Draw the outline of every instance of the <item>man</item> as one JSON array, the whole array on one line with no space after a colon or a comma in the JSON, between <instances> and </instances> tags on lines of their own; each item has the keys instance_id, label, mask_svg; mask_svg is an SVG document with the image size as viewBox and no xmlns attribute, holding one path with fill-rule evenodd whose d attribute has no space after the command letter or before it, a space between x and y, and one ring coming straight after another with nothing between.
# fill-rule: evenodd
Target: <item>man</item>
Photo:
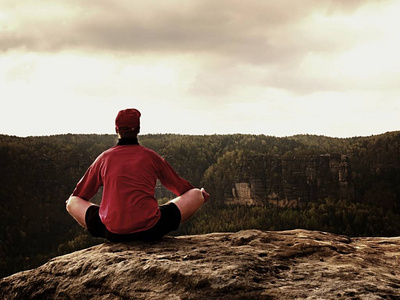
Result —
<instances>
[{"instance_id":1,"label":"man","mask_svg":"<svg viewBox=\"0 0 400 300\"><path fill-rule=\"evenodd\" d=\"M66 202L66 209L79 224L87 228L91 235L98 237L103 237L113 242L117 242L133 240L144 240L151 241L160 239L169 232L177 229L180 223L184 222L188 219L208 200L210 195L203 189L194 188L190 183L179 176L168 163L155 152L138 144L137 136L140 131L140 119L141 113L135 109L126 109L119 112L115 121L115 129L119 139L118 144L100 154L88 169L77 185L71 196ZM154 196L154 192L157 179L167 188L178 196L166 204L159 206ZM103 194L100 206L94 204L89 201L97 192L103 185Z\"/></svg>"}]
</instances>

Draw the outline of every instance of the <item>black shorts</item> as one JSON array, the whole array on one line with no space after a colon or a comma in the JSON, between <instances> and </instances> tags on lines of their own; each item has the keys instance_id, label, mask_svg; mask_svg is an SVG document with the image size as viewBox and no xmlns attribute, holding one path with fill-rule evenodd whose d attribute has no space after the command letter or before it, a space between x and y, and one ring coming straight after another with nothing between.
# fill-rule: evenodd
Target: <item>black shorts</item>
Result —
<instances>
[{"instance_id":1,"label":"black shorts","mask_svg":"<svg viewBox=\"0 0 400 300\"><path fill-rule=\"evenodd\" d=\"M89 233L95 237L102 237L112 242L120 242L137 240L148 241L154 241L159 240L168 233L175 230L179 227L181 219L181 214L177 206L172 202L159 206L161 214L159 221L151 228L147 230L130 234L116 234L109 231L101 221L99 214L99 206L95 205L90 206L86 211L85 220Z\"/></svg>"}]
</instances>

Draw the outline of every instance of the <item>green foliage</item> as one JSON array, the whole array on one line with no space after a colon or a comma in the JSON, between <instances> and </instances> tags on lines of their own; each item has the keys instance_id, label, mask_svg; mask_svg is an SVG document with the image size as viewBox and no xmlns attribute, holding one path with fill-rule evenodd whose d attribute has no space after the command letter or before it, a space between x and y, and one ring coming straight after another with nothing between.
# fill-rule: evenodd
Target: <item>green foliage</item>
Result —
<instances>
[{"instance_id":1,"label":"green foliage","mask_svg":"<svg viewBox=\"0 0 400 300\"><path fill-rule=\"evenodd\" d=\"M219 135L197 136L162 134L140 136L139 140L141 144L154 150L167 159L180 175L196 186L204 186L211 194L211 200L188 222L183 225L176 234L194 234L221 231L235 231L248 228L268 230L281 230L297 228L326 231L355 236L389 236L400 235L399 219L400 211L400 132L391 132L377 136L342 139L310 135L301 135L279 138L262 135ZM28 268L36 267L51 257L87 247L102 241L91 237L66 213L64 203L87 168L100 153L117 142L115 135L66 135L21 138L0 134L0 171L2 175L0 181L0 277ZM322 199L315 203L309 203L300 209L279 208L274 206L243 206L227 205L223 202L231 195L232 185L244 175L240 167L245 158L252 155L277 155L285 157L324 154L335 153L347 154L352 168L356 196L353 202ZM102 197L99 193L94 201L98 203ZM160 198L160 204L168 200Z\"/></svg>"},{"instance_id":2,"label":"green foliage","mask_svg":"<svg viewBox=\"0 0 400 300\"><path fill-rule=\"evenodd\" d=\"M318 203L310 203L305 207L301 209L287 208L281 208L274 206L223 205L216 209L210 209L210 207L203 207L201 213L197 214L194 218L181 226L177 234L194 234L216 232L233 232L244 229L277 230L287 230L300 228L305 229L322 231L353 236L392 236L399 235L400 231L399 215L385 209L359 203L352 203L344 200L336 201L328 198L323 200Z\"/></svg>"}]
</instances>

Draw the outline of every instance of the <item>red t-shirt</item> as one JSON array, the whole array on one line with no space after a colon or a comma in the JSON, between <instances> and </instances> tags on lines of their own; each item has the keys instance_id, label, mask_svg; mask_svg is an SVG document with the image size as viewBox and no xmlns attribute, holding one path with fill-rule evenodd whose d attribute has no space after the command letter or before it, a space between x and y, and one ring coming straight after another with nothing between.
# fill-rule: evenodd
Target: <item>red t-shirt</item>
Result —
<instances>
[{"instance_id":1,"label":"red t-shirt","mask_svg":"<svg viewBox=\"0 0 400 300\"><path fill-rule=\"evenodd\" d=\"M96 194L99 188L103 185L103 193L99 213L102 222L111 233L125 234L143 231L149 229L155 225L160 217L160 213L157 201L154 196L157 178L168 189L178 196L193 188L189 182L180 177L166 161L154 151L139 145L117 145L100 154L86 172L75 188L73 195L89 200Z\"/></svg>"}]
</instances>

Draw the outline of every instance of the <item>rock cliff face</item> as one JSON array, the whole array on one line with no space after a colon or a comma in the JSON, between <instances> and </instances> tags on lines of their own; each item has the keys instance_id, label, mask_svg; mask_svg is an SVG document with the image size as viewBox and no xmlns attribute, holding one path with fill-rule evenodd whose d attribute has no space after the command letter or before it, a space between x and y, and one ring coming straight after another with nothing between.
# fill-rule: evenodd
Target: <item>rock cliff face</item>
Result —
<instances>
[{"instance_id":1,"label":"rock cliff face","mask_svg":"<svg viewBox=\"0 0 400 300\"><path fill-rule=\"evenodd\" d=\"M136 242L121 244L106 243L53 259L39 268L15 274L0 280L0 299L7 299L267 299L400 299L400 238L350 238L327 233L298 230L278 232L266 232L254 230L248 230L235 233L218 233L194 236L168 237L157 243L146 243Z\"/></svg>"},{"instance_id":2,"label":"rock cliff face","mask_svg":"<svg viewBox=\"0 0 400 300\"><path fill-rule=\"evenodd\" d=\"M232 190L233 197L227 201L230 203L249 204L257 204L270 203L282 206L297 206L307 202L314 201L328 197L336 199L347 199L351 200L354 196L354 190L351 175L351 169L347 155L334 154L330 155L306 156L302 157L282 158L278 156L253 156L248 158L240 168L238 181L234 186Z\"/></svg>"}]
</instances>

